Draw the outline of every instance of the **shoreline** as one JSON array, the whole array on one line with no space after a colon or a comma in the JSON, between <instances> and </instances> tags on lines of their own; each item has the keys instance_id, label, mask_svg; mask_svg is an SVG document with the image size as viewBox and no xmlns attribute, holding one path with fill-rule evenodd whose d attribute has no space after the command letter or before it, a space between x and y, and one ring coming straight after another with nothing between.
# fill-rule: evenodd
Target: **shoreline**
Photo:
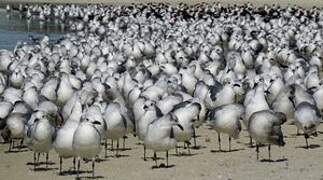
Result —
<instances>
[{"instance_id":1,"label":"shoreline","mask_svg":"<svg viewBox=\"0 0 323 180\"><path fill-rule=\"evenodd\" d=\"M175 0L169 0L165 1L157 0L143 0L139 2L126 0L121 0L117 1L111 0L90 0L92 1L84 0L47 0L49 1L45 2L42 0L0 0L0 5L11 4L21 4L19 3L28 4L43 4L47 3L58 4L97 4L120 5L129 5L135 3L135 4L142 3L157 3L161 2L173 4L177 4L181 2L183 2L190 5L199 3L204 2L208 3L219 2L223 5L225 6L235 4L241 5L251 1L249 0L220 0L216 1L208 0L203 1ZM295 5L306 8L310 8L314 6L321 7L323 7L323 1L311 0L306 1L302 0L295 0L291 2L287 0L283 0L278 3L282 7L290 5ZM263 6L267 4L271 5L272 4L277 3L277 1L267 0L256 0L251 2L256 6Z\"/></svg>"}]
</instances>

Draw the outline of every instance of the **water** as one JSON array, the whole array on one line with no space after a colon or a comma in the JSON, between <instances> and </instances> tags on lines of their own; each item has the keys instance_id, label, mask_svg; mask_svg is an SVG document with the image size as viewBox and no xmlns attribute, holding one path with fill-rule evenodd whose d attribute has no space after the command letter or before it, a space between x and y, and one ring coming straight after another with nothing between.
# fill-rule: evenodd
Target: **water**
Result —
<instances>
[{"instance_id":1,"label":"water","mask_svg":"<svg viewBox=\"0 0 323 180\"><path fill-rule=\"evenodd\" d=\"M52 20L43 22L34 17L29 20L25 19L19 12L13 12L7 13L4 9L0 9L0 49L4 49L13 50L18 41L31 43L30 36L37 37L41 37L45 35L49 36L51 40L56 40L62 37L64 33L64 29L65 29L64 25L60 23L56 20Z\"/></svg>"}]
</instances>

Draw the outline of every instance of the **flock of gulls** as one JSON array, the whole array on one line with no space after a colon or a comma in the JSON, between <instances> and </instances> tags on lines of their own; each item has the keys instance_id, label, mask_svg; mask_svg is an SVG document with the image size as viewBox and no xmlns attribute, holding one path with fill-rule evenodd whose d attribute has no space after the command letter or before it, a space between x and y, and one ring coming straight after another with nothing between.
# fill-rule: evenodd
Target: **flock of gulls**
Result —
<instances>
[{"instance_id":1,"label":"flock of gulls","mask_svg":"<svg viewBox=\"0 0 323 180\"><path fill-rule=\"evenodd\" d=\"M38 167L39 156L44 153L48 162L48 152L53 148L60 158L59 172L62 173L62 164L65 159L73 159L75 169L79 173L81 161L92 161L93 177L96 159L104 148L106 158L110 145L118 157L120 148L125 148L128 135L134 135L143 146L143 157L146 161L146 150L151 150L157 167L168 167L168 152L174 150L179 154L179 143L183 143L189 154L192 147L197 147L196 135L200 126L208 126L218 133L219 150L221 150L221 134L227 134L231 151L231 139L237 139L242 129L246 129L250 136L250 143L255 145L258 159L259 147L268 146L269 160L271 145L285 146L284 137L281 126L286 122L295 126L295 132L304 136L307 149L310 145L309 136L318 136L317 129L320 124L323 111L323 81L322 77L323 37L323 11L319 8L304 9L296 6L282 7L277 5L256 7L251 4L223 6L219 3L190 5L183 4L173 5L161 4L137 4L126 6L92 5L19 5L18 9L25 18L37 17L41 21L56 18L63 23L69 19L69 30L59 41L50 43L50 38L45 36L30 43L18 43L13 51L0 50L0 127L3 140L9 141L9 151L16 147L17 143L27 146L34 154L34 168ZM166 162L158 166L156 155L161 152L166 153ZM13 11L8 4L7 11Z\"/></svg>"}]
</instances>

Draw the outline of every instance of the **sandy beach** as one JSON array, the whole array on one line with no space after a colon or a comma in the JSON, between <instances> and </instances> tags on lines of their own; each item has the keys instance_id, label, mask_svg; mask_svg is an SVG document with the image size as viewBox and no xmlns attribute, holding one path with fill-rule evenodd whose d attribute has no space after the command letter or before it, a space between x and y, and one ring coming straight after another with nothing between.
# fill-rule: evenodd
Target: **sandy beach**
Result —
<instances>
[{"instance_id":1,"label":"sandy beach","mask_svg":"<svg viewBox=\"0 0 323 180\"><path fill-rule=\"evenodd\" d=\"M198 2L209 2L207 3L216 2L220 2L225 5L230 4L243 4L251 1L249 0L219 0L215 1L209 0L199 1L185 0L181 1L177 0L168 0L164 1L156 0L147 0L137 1L121 0L117 1L111 0L44 0L0 0L0 4L4 4L11 3L9 4L26 3L50 3L63 4L67 3L88 4L94 3L115 4L124 4L139 3L137 2L144 3L152 2L154 3L163 2L167 2L173 4L179 3L180 2L184 2L188 4L194 4ZM266 0L253 0L252 3L257 6L261 6L265 4L269 4L278 3L282 6L290 5L294 5L295 4L302 7L309 8L315 6L319 7L323 7L323 1L317 0L306 0L308 1L300 0L289 1L287 0L278 1Z\"/></svg>"},{"instance_id":2,"label":"sandy beach","mask_svg":"<svg viewBox=\"0 0 323 180\"><path fill-rule=\"evenodd\" d=\"M217 135L215 131L210 130L206 127L201 127L198 131L198 144L202 147L196 150L192 150L192 156L184 155L180 156L176 156L174 151L170 152L170 168L151 169L154 164L151 158L145 162L142 158L142 146L138 144L138 140L134 137L130 137L127 144L127 150L121 152L122 157L116 158L113 152L109 151L109 157L104 160L104 150L100 155L100 162L96 164L96 172L97 178L107 179L130 180L139 179L143 180L172 179L198 180L211 179L286 179L323 179L323 153L322 149L323 139L322 135L323 127L320 127L318 137L309 139L311 149L304 149L305 142L304 137L295 135L296 129L294 125L284 125L283 129L285 134L286 146L281 148L274 146L272 148L272 162L264 160L268 157L267 147L260 148L260 156L261 162L256 160L255 148L251 149L246 144L249 140L247 132L243 131L238 140L234 140L232 146L234 152L218 152ZM32 152L26 149L18 153L7 153L8 144L2 144L0 147L0 173L2 178L20 180L28 178L36 180L47 179L71 179L76 176L67 173L65 176L58 176L58 169L59 165L57 155L53 149L50 154L50 163L48 171L42 168L38 171L34 172L31 164L33 156ZM85 172L91 170L91 163L81 164L81 177L85 178L91 176L91 172ZM227 150L228 146L228 137L222 134L222 149ZM63 168L66 170L72 167L72 159L64 160ZM165 154L161 153L157 156L164 158ZM187 152L187 149L180 149L180 152ZM160 159L158 163L164 163L164 159ZM148 157L152 156L152 153L148 151ZM45 160L45 156L41 156L41 161Z\"/></svg>"}]
</instances>

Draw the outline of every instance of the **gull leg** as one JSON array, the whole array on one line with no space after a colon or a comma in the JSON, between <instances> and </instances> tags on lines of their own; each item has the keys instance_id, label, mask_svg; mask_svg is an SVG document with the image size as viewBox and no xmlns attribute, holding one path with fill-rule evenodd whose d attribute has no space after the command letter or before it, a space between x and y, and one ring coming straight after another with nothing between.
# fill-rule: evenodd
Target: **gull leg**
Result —
<instances>
[{"instance_id":1,"label":"gull leg","mask_svg":"<svg viewBox=\"0 0 323 180\"><path fill-rule=\"evenodd\" d=\"M116 157L120 156L118 155L119 147L119 138L117 141L116 153Z\"/></svg>"},{"instance_id":2,"label":"gull leg","mask_svg":"<svg viewBox=\"0 0 323 180\"><path fill-rule=\"evenodd\" d=\"M105 148L105 158L107 158L107 139L105 139L105 144L104 142Z\"/></svg>"},{"instance_id":3,"label":"gull leg","mask_svg":"<svg viewBox=\"0 0 323 180\"><path fill-rule=\"evenodd\" d=\"M194 125L193 127L193 135L194 143L194 147L197 148L196 137L196 131Z\"/></svg>"},{"instance_id":4,"label":"gull leg","mask_svg":"<svg viewBox=\"0 0 323 180\"><path fill-rule=\"evenodd\" d=\"M231 152L231 136L229 136L229 152Z\"/></svg>"},{"instance_id":5,"label":"gull leg","mask_svg":"<svg viewBox=\"0 0 323 180\"><path fill-rule=\"evenodd\" d=\"M309 147L308 142L309 135L308 135L304 133L304 135L306 143L306 149L310 148Z\"/></svg>"},{"instance_id":6,"label":"gull leg","mask_svg":"<svg viewBox=\"0 0 323 180\"><path fill-rule=\"evenodd\" d=\"M75 179L79 179L80 167L80 157L78 157L78 161L77 170L77 178Z\"/></svg>"},{"instance_id":7,"label":"gull leg","mask_svg":"<svg viewBox=\"0 0 323 180\"><path fill-rule=\"evenodd\" d=\"M155 151L154 152L154 158L156 166L157 167L158 167L157 164L157 155Z\"/></svg>"},{"instance_id":8,"label":"gull leg","mask_svg":"<svg viewBox=\"0 0 323 180\"><path fill-rule=\"evenodd\" d=\"M59 171L59 175L62 175L62 157L59 157L60 161Z\"/></svg>"},{"instance_id":9,"label":"gull leg","mask_svg":"<svg viewBox=\"0 0 323 180\"><path fill-rule=\"evenodd\" d=\"M34 152L34 172L36 168L36 158L37 160L36 156L36 152Z\"/></svg>"},{"instance_id":10,"label":"gull leg","mask_svg":"<svg viewBox=\"0 0 323 180\"><path fill-rule=\"evenodd\" d=\"M166 151L166 167L168 167L168 151Z\"/></svg>"},{"instance_id":11,"label":"gull leg","mask_svg":"<svg viewBox=\"0 0 323 180\"><path fill-rule=\"evenodd\" d=\"M271 145L269 143L268 148L268 152L269 154L268 155L270 161L271 159Z\"/></svg>"},{"instance_id":12,"label":"gull leg","mask_svg":"<svg viewBox=\"0 0 323 180\"><path fill-rule=\"evenodd\" d=\"M46 163L45 161L46 165L46 168L48 168L48 164L49 154L47 151L46 156Z\"/></svg>"},{"instance_id":13,"label":"gull leg","mask_svg":"<svg viewBox=\"0 0 323 180\"><path fill-rule=\"evenodd\" d=\"M123 136L123 149L125 150L126 139L129 138L127 136Z\"/></svg>"},{"instance_id":14,"label":"gull leg","mask_svg":"<svg viewBox=\"0 0 323 180\"><path fill-rule=\"evenodd\" d=\"M95 157L93 157L92 160L92 177L94 180L95 174Z\"/></svg>"},{"instance_id":15,"label":"gull leg","mask_svg":"<svg viewBox=\"0 0 323 180\"><path fill-rule=\"evenodd\" d=\"M146 145L144 143L144 161L146 161Z\"/></svg>"},{"instance_id":16,"label":"gull leg","mask_svg":"<svg viewBox=\"0 0 323 180\"><path fill-rule=\"evenodd\" d=\"M256 144L256 150L257 156L257 160L259 160L259 146L260 145Z\"/></svg>"},{"instance_id":17,"label":"gull leg","mask_svg":"<svg viewBox=\"0 0 323 180\"><path fill-rule=\"evenodd\" d=\"M252 138L253 137L249 136L250 140L249 138L250 142L249 140L250 146L251 147L253 147L253 143Z\"/></svg>"},{"instance_id":18,"label":"gull leg","mask_svg":"<svg viewBox=\"0 0 323 180\"><path fill-rule=\"evenodd\" d=\"M221 138L220 133L218 133L218 138L219 150L221 153Z\"/></svg>"},{"instance_id":19,"label":"gull leg","mask_svg":"<svg viewBox=\"0 0 323 180\"><path fill-rule=\"evenodd\" d=\"M76 159L77 158L73 157L73 169L75 172L76 168Z\"/></svg>"},{"instance_id":20,"label":"gull leg","mask_svg":"<svg viewBox=\"0 0 323 180\"><path fill-rule=\"evenodd\" d=\"M40 152L39 154L38 152L37 163L39 163L40 156Z\"/></svg>"},{"instance_id":21,"label":"gull leg","mask_svg":"<svg viewBox=\"0 0 323 180\"><path fill-rule=\"evenodd\" d=\"M190 142L187 142L187 144L188 154L191 155L190 146Z\"/></svg>"},{"instance_id":22,"label":"gull leg","mask_svg":"<svg viewBox=\"0 0 323 180\"><path fill-rule=\"evenodd\" d=\"M8 152L11 152L12 146L12 144L13 140L11 138L9 142L9 147Z\"/></svg>"},{"instance_id":23,"label":"gull leg","mask_svg":"<svg viewBox=\"0 0 323 180\"><path fill-rule=\"evenodd\" d=\"M114 151L113 142L113 140L111 140L111 151Z\"/></svg>"}]
</instances>

